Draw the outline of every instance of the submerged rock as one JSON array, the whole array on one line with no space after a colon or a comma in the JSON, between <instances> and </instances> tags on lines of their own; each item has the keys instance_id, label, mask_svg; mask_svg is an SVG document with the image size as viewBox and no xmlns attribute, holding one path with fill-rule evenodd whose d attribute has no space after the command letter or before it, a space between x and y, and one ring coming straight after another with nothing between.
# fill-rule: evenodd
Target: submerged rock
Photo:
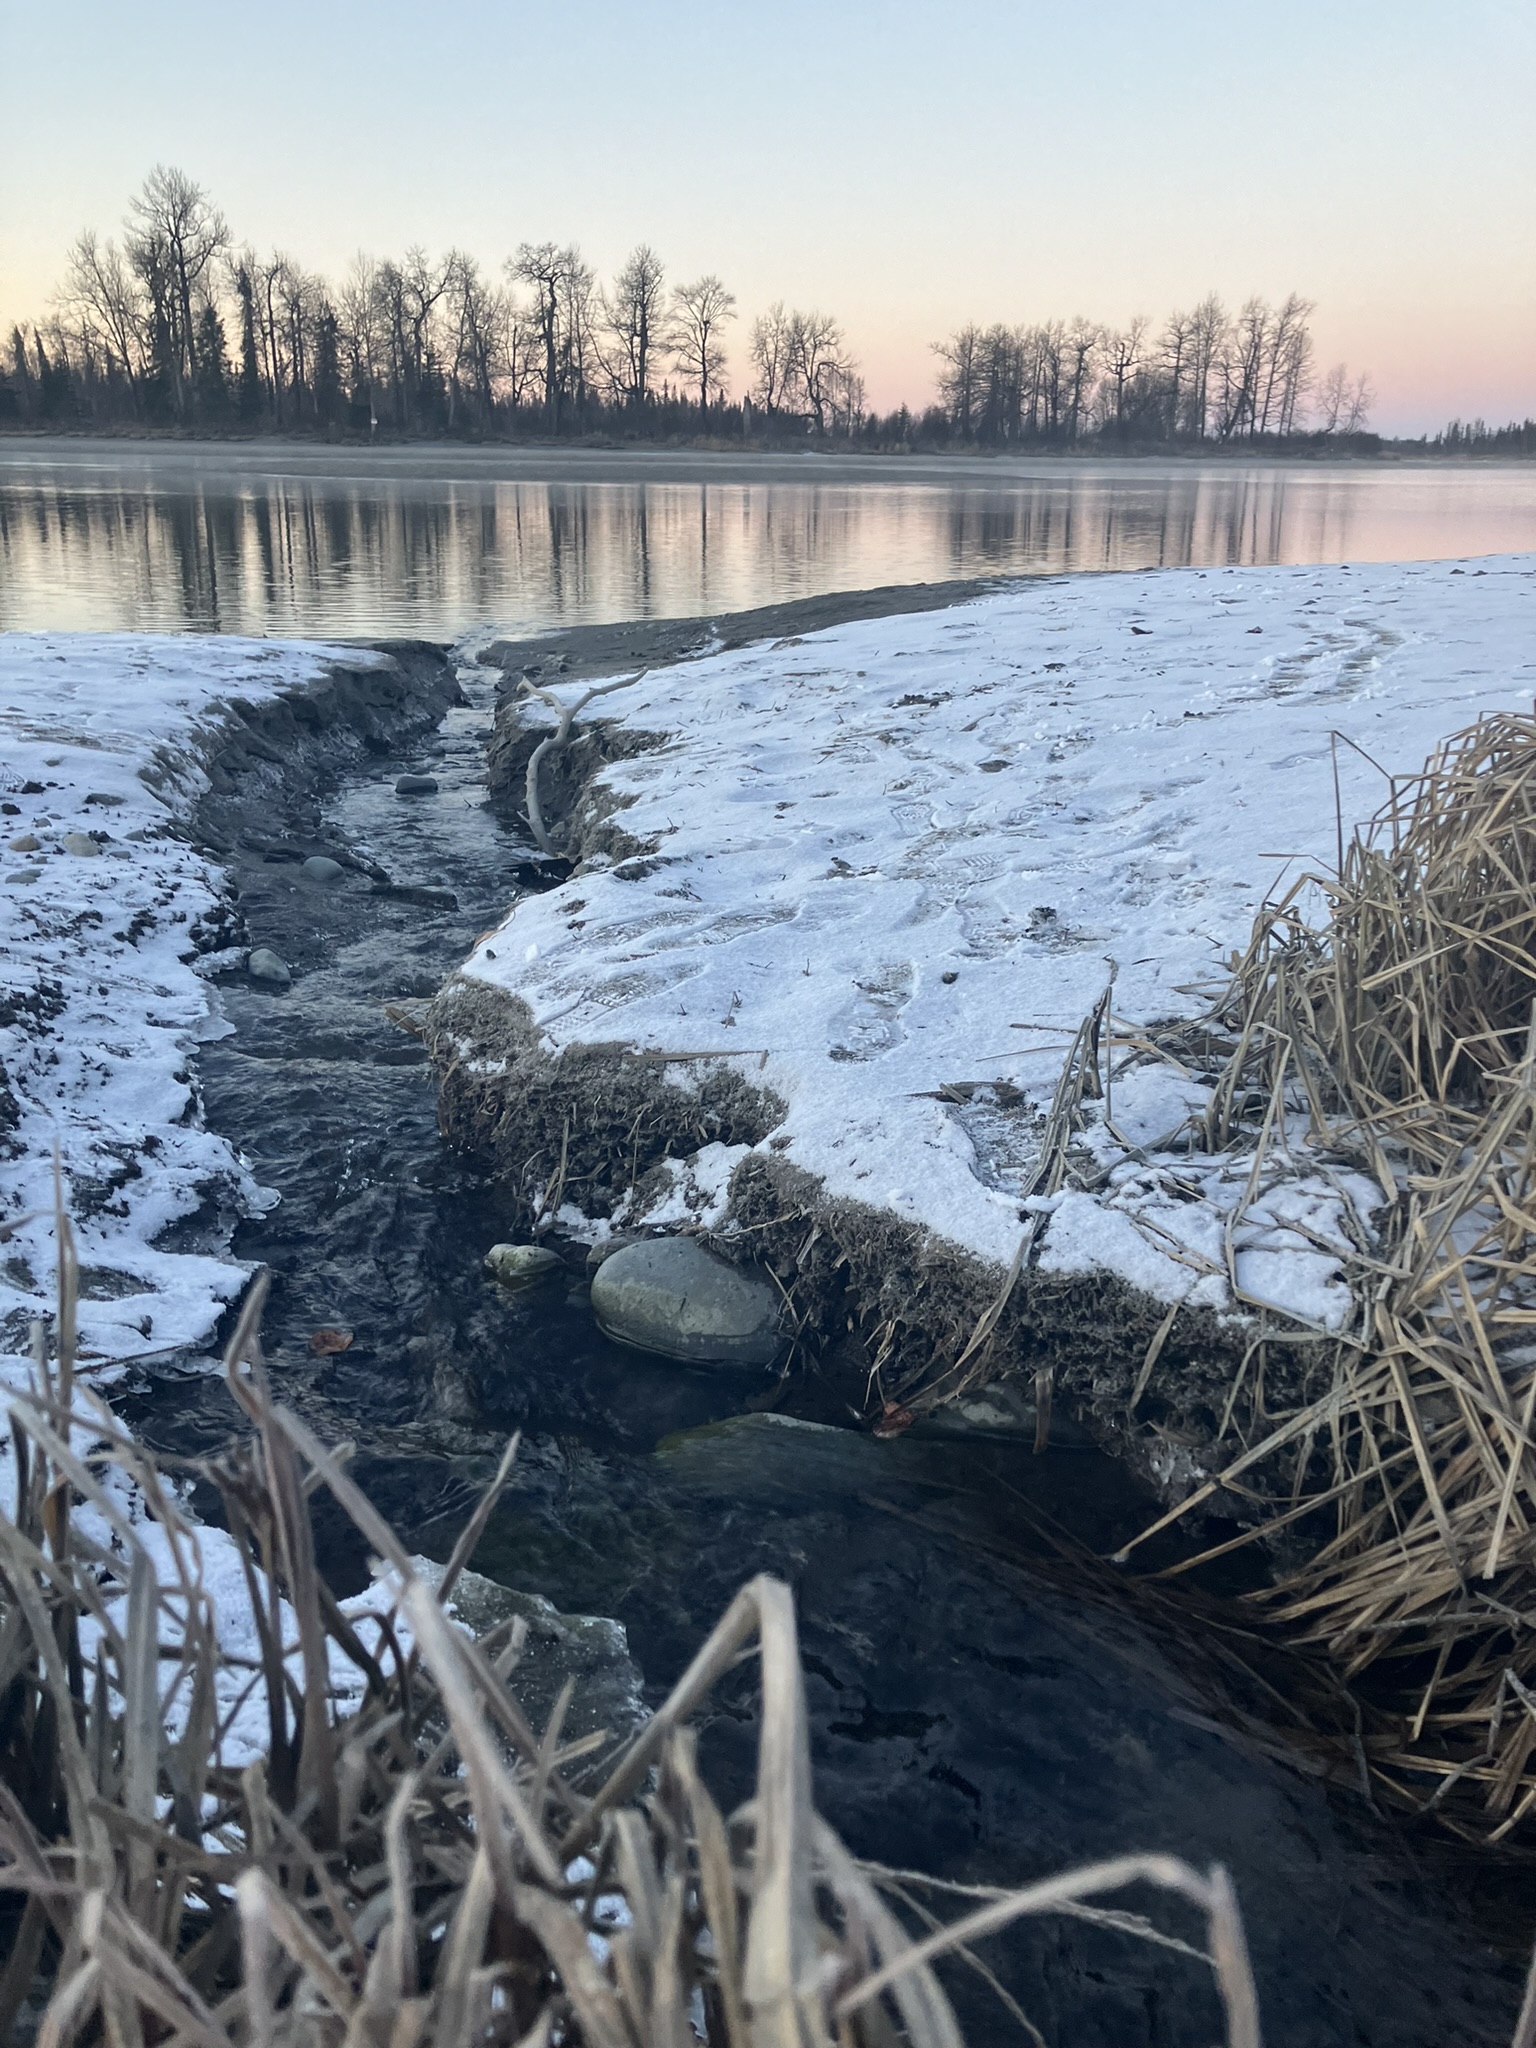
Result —
<instances>
[{"instance_id":1,"label":"submerged rock","mask_svg":"<svg viewBox=\"0 0 1536 2048\"><path fill-rule=\"evenodd\" d=\"M779 1326L780 1300L770 1282L720 1260L690 1238L661 1238L629 1243L603 1261L592 1278L591 1301L595 1318L606 1335L632 1347L687 1362L767 1366L779 1356L784 1342Z\"/></svg>"},{"instance_id":2,"label":"submerged rock","mask_svg":"<svg viewBox=\"0 0 1536 2048\"><path fill-rule=\"evenodd\" d=\"M302 871L309 879L322 884L332 884L342 879L347 871L342 864L327 856L315 855L305 859L302 864Z\"/></svg>"},{"instance_id":3,"label":"submerged rock","mask_svg":"<svg viewBox=\"0 0 1536 2048\"><path fill-rule=\"evenodd\" d=\"M429 775L414 773L406 773L398 777L395 784L395 793L399 795L426 795L438 793L439 785L437 779Z\"/></svg>"},{"instance_id":4,"label":"submerged rock","mask_svg":"<svg viewBox=\"0 0 1536 2048\"><path fill-rule=\"evenodd\" d=\"M515 1618L527 1628L515 1679L518 1701L537 1727L543 1727L568 1677L578 1682L563 1725L566 1739L602 1732L619 1739L628 1735L646 1719L640 1671L630 1655L624 1626L608 1617L562 1613L545 1597L515 1589L466 1569L453 1586L448 1612L477 1639ZM442 1585L444 1566L418 1555L410 1560L417 1573L435 1589Z\"/></svg>"},{"instance_id":5,"label":"submerged rock","mask_svg":"<svg viewBox=\"0 0 1536 2048\"><path fill-rule=\"evenodd\" d=\"M562 1265L559 1255L547 1247L502 1243L493 1246L486 1256L485 1266L502 1286L515 1290L531 1286Z\"/></svg>"},{"instance_id":6,"label":"submerged rock","mask_svg":"<svg viewBox=\"0 0 1536 2048\"><path fill-rule=\"evenodd\" d=\"M247 961L247 970L251 978L284 988L290 985L292 977L287 964L274 952L267 948L256 948L250 954Z\"/></svg>"},{"instance_id":7,"label":"submerged rock","mask_svg":"<svg viewBox=\"0 0 1536 2048\"><path fill-rule=\"evenodd\" d=\"M459 908L457 895L447 887L375 881L372 887L371 894L392 900L410 903L427 908L455 911Z\"/></svg>"}]
</instances>

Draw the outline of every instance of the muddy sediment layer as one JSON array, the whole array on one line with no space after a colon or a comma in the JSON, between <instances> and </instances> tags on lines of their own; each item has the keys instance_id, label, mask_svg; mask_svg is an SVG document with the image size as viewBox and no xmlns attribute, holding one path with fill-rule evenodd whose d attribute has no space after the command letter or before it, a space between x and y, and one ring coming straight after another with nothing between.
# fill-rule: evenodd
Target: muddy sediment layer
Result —
<instances>
[{"instance_id":1,"label":"muddy sediment layer","mask_svg":"<svg viewBox=\"0 0 1536 2048\"><path fill-rule=\"evenodd\" d=\"M693 1063L683 1079L677 1065L618 1044L588 1044L550 1055L522 1004L471 978L449 981L427 1015L427 1042L438 1080L441 1127L447 1139L517 1194L526 1224L564 1199L592 1217L611 1217L668 1159L685 1158L709 1143L762 1147L744 1159L731 1180L728 1216L710 1240L724 1256L761 1263L780 1280L802 1349L835 1377L845 1398L865 1407L873 1367L887 1390L936 1382L1008 1282L1006 1272L875 1206L829 1197L818 1181L773 1154L771 1136L785 1105L723 1062ZM1009 1378L1032 1400L1037 1374L1050 1373L1057 1399L1102 1441L1132 1455L1164 1490L1187 1491L1194 1461L1219 1432L1221 1410L1253 1333L1247 1321L1187 1308L1164 1335L1160 1397L1129 1412L1141 1368L1164 1323L1166 1308L1108 1273L1083 1276L1026 1271L1011 1290L976 1378L960 1374L941 1390L947 1401L987 1380ZM1270 1343L1269 1375L1302 1380L1306 1356L1277 1341Z\"/></svg>"},{"instance_id":2,"label":"muddy sediment layer","mask_svg":"<svg viewBox=\"0 0 1536 2048\"><path fill-rule=\"evenodd\" d=\"M425 640L384 640L332 657L324 677L260 703L234 699L211 738L202 762L209 786L195 817L196 836L216 851L228 852L238 834L250 835L265 797L281 812L299 793L332 781L371 755L382 754L434 729L462 696L447 649Z\"/></svg>"}]
</instances>

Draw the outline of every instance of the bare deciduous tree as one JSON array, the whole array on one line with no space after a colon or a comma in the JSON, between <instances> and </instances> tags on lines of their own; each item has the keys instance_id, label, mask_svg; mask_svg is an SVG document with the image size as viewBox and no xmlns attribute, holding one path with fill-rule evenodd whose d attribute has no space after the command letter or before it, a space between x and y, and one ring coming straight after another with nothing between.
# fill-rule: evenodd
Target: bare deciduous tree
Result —
<instances>
[{"instance_id":1,"label":"bare deciduous tree","mask_svg":"<svg viewBox=\"0 0 1536 2048\"><path fill-rule=\"evenodd\" d=\"M675 288L672 297L672 352L675 367L698 389L700 414L706 414L712 393L717 400L724 396L726 355L720 332L735 315L736 297L711 273L690 284Z\"/></svg>"},{"instance_id":2,"label":"bare deciduous tree","mask_svg":"<svg viewBox=\"0 0 1536 2048\"><path fill-rule=\"evenodd\" d=\"M546 418L551 431L558 431L567 405L583 403L595 354L593 343L594 278L575 245L560 247L550 241L539 245L523 244L507 267L510 278L534 287L532 316L543 361L541 378Z\"/></svg>"},{"instance_id":3,"label":"bare deciduous tree","mask_svg":"<svg viewBox=\"0 0 1536 2048\"><path fill-rule=\"evenodd\" d=\"M466 396L483 426L489 424L494 409L496 383L504 368L509 307L506 294L486 284L475 258L460 250L450 250L445 260L447 326L447 423L450 430L459 424L460 408Z\"/></svg>"},{"instance_id":4,"label":"bare deciduous tree","mask_svg":"<svg viewBox=\"0 0 1536 2048\"><path fill-rule=\"evenodd\" d=\"M612 293L602 300L602 316L610 347L604 360L618 402L630 410L641 410L649 398L653 358L670 346L664 291L665 276L663 264L651 248L643 243L633 251L615 280Z\"/></svg>"},{"instance_id":5,"label":"bare deciduous tree","mask_svg":"<svg viewBox=\"0 0 1536 2048\"><path fill-rule=\"evenodd\" d=\"M1359 433L1367 426L1375 396L1364 373L1352 379L1347 365L1341 362L1327 373L1317 386L1318 426L1327 435L1343 435Z\"/></svg>"},{"instance_id":6,"label":"bare deciduous tree","mask_svg":"<svg viewBox=\"0 0 1536 2048\"><path fill-rule=\"evenodd\" d=\"M749 352L755 373L753 400L770 416L783 408L792 362L791 318L786 313L782 301L777 301L754 322L749 341Z\"/></svg>"},{"instance_id":7,"label":"bare deciduous tree","mask_svg":"<svg viewBox=\"0 0 1536 2048\"><path fill-rule=\"evenodd\" d=\"M157 165L131 203L126 240L127 256L150 296L156 366L168 379L177 416L186 420L191 410L191 381L195 372L194 302L207 295L215 260L230 242L225 218L212 204L203 189L177 168Z\"/></svg>"},{"instance_id":8,"label":"bare deciduous tree","mask_svg":"<svg viewBox=\"0 0 1536 2048\"><path fill-rule=\"evenodd\" d=\"M61 310L73 314L83 338L97 340L110 360L115 357L127 382L137 412L140 401L140 388L146 369L147 317L142 288L125 252L110 240L102 244L93 230L85 230L77 238L69 252L65 284L59 299Z\"/></svg>"},{"instance_id":9,"label":"bare deciduous tree","mask_svg":"<svg viewBox=\"0 0 1536 2048\"><path fill-rule=\"evenodd\" d=\"M1106 331L1101 338L1105 400L1104 412L1106 423L1112 425L1117 435L1124 436L1127 426L1127 402L1135 374L1141 368L1148 323L1144 317L1137 315L1126 329Z\"/></svg>"},{"instance_id":10,"label":"bare deciduous tree","mask_svg":"<svg viewBox=\"0 0 1536 2048\"><path fill-rule=\"evenodd\" d=\"M818 435L826 433L830 412L855 369L846 352L845 338L835 317L814 311L792 315L790 342L791 386L808 411Z\"/></svg>"},{"instance_id":11,"label":"bare deciduous tree","mask_svg":"<svg viewBox=\"0 0 1536 2048\"><path fill-rule=\"evenodd\" d=\"M753 396L766 413L803 417L819 436L841 421L863 414L863 388L837 319L821 312L786 311L780 301L754 323L749 349L757 376Z\"/></svg>"},{"instance_id":12,"label":"bare deciduous tree","mask_svg":"<svg viewBox=\"0 0 1536 2048\"><path fill-rule=\"evenodd\" d=\"M961 438L968 440L977 436L985 343L982 331L973 324L960 329L946 340L934 345L934 353L940 358L939 393L951 423Z\"/></svg>"}]
</instances>

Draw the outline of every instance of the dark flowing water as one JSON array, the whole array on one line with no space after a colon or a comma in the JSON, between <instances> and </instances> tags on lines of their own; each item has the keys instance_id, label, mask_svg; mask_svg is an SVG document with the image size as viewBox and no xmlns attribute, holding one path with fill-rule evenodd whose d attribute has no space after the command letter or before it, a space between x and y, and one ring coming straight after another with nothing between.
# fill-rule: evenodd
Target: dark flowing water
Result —
<instances>
[{"instance_id":1,"label":"dark flowing water","mask_svg":"<svg viewBox=\"0 0 1536 2048\"><path fill-rule=\"evenodd\" d=\"M686 451L250 446L0 439L0 629L186 630L310 636L408 634L449 640L491 626L523 633L624 618L709 615L837 590L1018 573L1470 556L1536 549L1536 465L1385 464L738 456Z\"/></svg>"}]
</instances>

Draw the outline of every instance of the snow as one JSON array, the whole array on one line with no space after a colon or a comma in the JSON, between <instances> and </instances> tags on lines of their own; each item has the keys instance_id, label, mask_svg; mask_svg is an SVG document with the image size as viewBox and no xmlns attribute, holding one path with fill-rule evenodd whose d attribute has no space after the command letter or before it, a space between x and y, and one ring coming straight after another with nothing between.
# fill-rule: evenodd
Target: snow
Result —
<instances>
[{"instance_id":1,"label":"snow","mask_svg":"<svg viewBox=\"0 0 1536 2048\"><path fill-rule=\"evenodd\" d=\"M267 1576L255 1566L249 1580L237 1546L227 1531L195 1523L178 1501L184 1518L174 1531L151 1516L131 1470L91 1444L88 1428L73 1431L75 1452L90 1468L95 1493L74 1507L75 1528L118 1562L112 1579L103 1582L103 1620L87 1613L81 1620L81 1654L87 1668L95 1661L98 1645L128 1635L129 1565L135 1549L147 1555L165 1599L160 1621L162 1669L175 1673L162 1694L162 1723L170 1742L182 1738L192 1709L192 1673L171 1661L184 1638L190 1604L212 1628L221 1658L213 1673L217 1732L215 1762L235 1771L269 1754L270 1726L260 1630L252 1601L252 1587L265 1612L271 1596ZM337 1603L368 1650L382 1657L388 1652L387 1623L404 1654L415 1640L400 1610L404 1586L394 1569L380 1567L369 1589ZM365 1677L333 1640L326 1638L327 1688L338 1714L356 1710L364 1698ZM278 1598L277 1613L285 1666L300 1694L305 1687L297 1615L286 1598ZM108 1647L108 1669L117 1662Z\"/></svg>"},{"instance_id":2,"label":"snow","mask_svg":"<svg viewBox=\"0 0 1536 2048\"><path fill-rule=\"evenodd\" d=\"M783 1097L788 1114L764 1145L816 1177L829 1197L878 1204L999 1266L1013 1258L1042 1122L1073 1033L1114 975L1114 1014L1146 1022L1191 1014L1268 893L1336 852L1335 775L1346 830L1378 807L1388 772L1415 772L1438 741L1486 709L1528 706L1536 692L1536 567L1528 556L1481 562L1157 572L1040 580L951 609L854 624L700 659L606 695L599 711L666 741L604 771L620 825L653 859L590 862L557 890L520 901L464 969L525 1002L549 1050L614 1041L643 1052L710 1052L738 1043L741 1075ZM1249 1164L1166 1149L1204 1092L1197 1078L1144 1067L1115 1085L1112 1123L1087 1133L1105 1178L1060 1200L1044 1225L1041 1264L1067 1273L1107 1268L1161 1300L1273 1304L1318 1327L1337 1328L1350 1310L1339 1255L1365 1232L1381 1191L1307 1160L1299 1133L1285 1132L1250 1205ZM719 1215L715 1161L676 1169L662 1220Z\"/></svg>"},{"instance_id":3,"label":"snow","mask_svg":"<svg viewBox=\"0 0 1536 2048\"><path fill-rule=\"evenodd\" d=\"M29 1323L53 1311L55 1149L86 1275L79 1324L87 1374L105 1385L131 1359L201 1348L247 1275L225 1256L164 1249L160 1236L214 1193L230 1215L267 1201L229 1145L203 1127L193 1068L196 1046L227 1031L197 952L211 942L220 878L216 864L181 837L206 780L202 763L227 700L257 701L316 680L341 649L225 638L0 634L0 801L15 808L0 817L0 1066L16 1115L0 1100L0 1391L25 1385ZM0 1511L10 1506L10 1476L0 1450Z\"/></svg>"}]
</instances>

